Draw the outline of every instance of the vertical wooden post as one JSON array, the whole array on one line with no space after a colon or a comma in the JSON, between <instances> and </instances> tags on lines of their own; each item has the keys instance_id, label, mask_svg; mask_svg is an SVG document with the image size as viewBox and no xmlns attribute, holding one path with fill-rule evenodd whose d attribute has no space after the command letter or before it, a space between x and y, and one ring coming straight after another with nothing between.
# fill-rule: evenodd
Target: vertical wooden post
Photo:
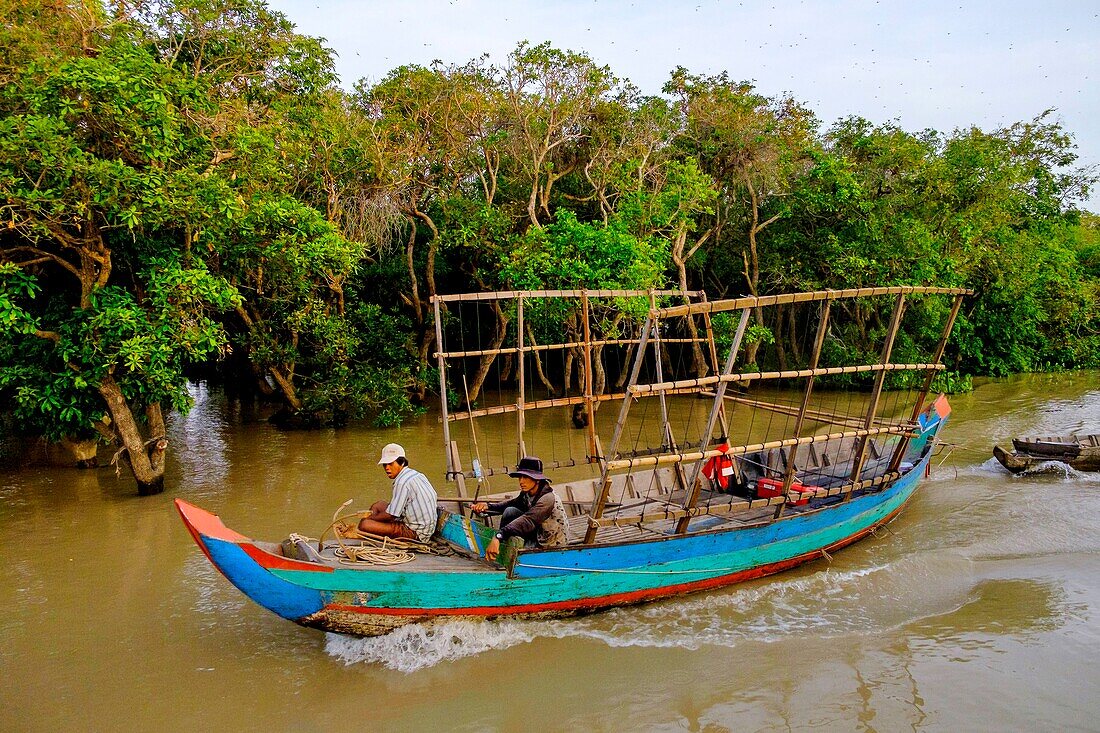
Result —
<instances>
[{"instance_id":1,"label":"vertical wooden post","mask_svg":"<svg viewBox=\"0 0 1100 733\"><path fill-rule=\"evenodd\" d=\"M817 368L828 324L832 301L826 299L822 304L814 346L808 368L812 370ZM777 507L774 514L776 520L782 516L789 500L790 488L793 482L795 462L799 445L797 443L789 448L786 470L784 476L782 490L786 501ZM805 414L810 402L814 380L814 376L808 376L801 404L796 418L792 437L799 438L804 424Z\"/></svg>"},{"instance_id":2,"label":"vertical wooden post","mask_svg":"<svg viewBox=\"0 0 1100 733\"><path fill-rule=\"evenodd\" d=\"M466 498L468 495L466 491L465 480L458 449L457 442L452 441L448 443L447 452L447 459L448 465L452 471L453 480L456 482L458 494L461 498ZM459 511L463 516L467 516L467 505L464 503L459 506Z\"/></svg>"},{"instance_id":3,"label":"vertical wooden post","mask_svg":"<svg viewBox=\"0 0 1100 733\"><path fill-rule=\"evenodd\" d=\"M721 368L719 367L711 317L709 312L705 311L703 313L705 329L707 335L708 349L715 374ZM728 424L724 402L719 409L719 422L722 428L722 435L728 437ZM705 303L707 299L704 292L701 300Z\"/></svg>"},{"instance_id":4,"label":"vertical wooden post","mask_svg":"<svg viewBox=\"0 0 1100 733\"><path fill-rule=\"evenodd\" d=\"M619 414L605 458L613 458L618 448L633 397L629 388L636 385L644 359L650 333L655 319L651 312L644 324L631 373L629 377ZM592 519L599 519L602 515L610 488L611 476L605 460L601 472L600 488L594 499L590 515ZM585 533L584 543L589 544L594 541L597 529L595 525L590 524Z\"/></svg>"},{"instance_id":5,"label":"vertical wooden post","mask_svg":"<svg viewBox=\"0 0 1100 733\"><path fill-rule=\"evenodd\" d=\"M525 361L524 340L525 334L524 311L524 299L521 294L517 299L517 344L516 357L518 361L517 366L517 461L527 455L525 445L525 370L524 365Z\"/></svg>"},{"instance_id":6,"label":"vertical wooden post","mask_svg":"<svg viewBox=\"0 0 1100 733\"><path fill-rule=\"evenodd\" d=\"M713 430L718 418L729 382L723 381L718 384L706 427L702 435L701 451L709 450ZM742 310L741 318L721 376L731 375L750 317L750 309L746 308ZM691 479L688 483L689 490L684 505L686 509L694 508L698 500L700 483L699 476L704 462L698 461L693 469ZM690 517L686 516L678 520L676 527L677 534L686 532L690 522Z\"/></svg>"},{"instance_id":7,"label":"vertical wooden post","mask_svg":"<svg viewBox=\"0 0 1100 733\"><path fill-rule=\"evenodd\" d=\"M899 329L905 304L905 293L897 294L894 309L881 356L880 363L885 364L889 362L896 335ZM869 430L873 425L878 407L879 400L886 375L885 369L877 372L864 423L864 428ZM853 464L849 479L854 484L859 481L866 458L866 452L868 436L859 437L852 459ZM845 496L845 501L851 500L853 492L849 491Z\"/></svg>"},{"instance_id":8,"label":"vertical wooden post","mask_svg":"<svg viewBox=\"0 0 1100 733\"><path fill-rule=\"evenodd\" d=\"M439 375L439 389L445 453L447 460L447 480L451 480L455 471L451 449L452 443L450 437L447 398L446 364L443 355L445 351L442 335L440 300L436 294L430 297L434 307L434 315L437 353L437 364Z\"/></svg>"},{"instance_id":9,"label":"vertical wooden post","mask_svg":"<svg viewBox=\"0 0 1100 733\"><path fill-rule=\"evenodd\" d=\"M669 417L666 391L660 390L659 397L662 413L662 442L665 452L674 453L679 450ZM661 352L660 323L655 322L653 343L654 347L656 376L659 383L664 382L663 363L663 356ZM690 489L682 462L676 462L672 467L676 487L688 494ZM660 488L661 484L659 470L654 468L654 481ZM656 304L654 295L651 291L650 296L651 310L656 310ZM691 318L690 313L687 317Z\"/></svg>"},{"instance_id":10,"label":"vertical wooden post","mask_svg":"<svg viewBox=\"0 0 1100 733\"><path fill-rule=\"evenodd\" d=\"M662 415L662 444L666 452L674 453L678 451L678 445L670 422L666 391L660 390L659 397ZM656 374L658 383L664 382L662 345L660 334L660 321L655 321L653 342ZM685 492L685 496L691 492L682 462L677 462L672 467L673 474L676 487ZM654 294L651 290L649 295L651 311L656 311L656 299ZM654 472L654 481L658 487L661 487L660 471L655 467ZM688 318L694 317L689 313Z\"/></svg>"},{"instance_id":11,"label":"vertical wooden post","mask_svg":"<svg viewBox=\"0 0 1100 733\"><path fill-rule=\"evenodd\" d=\"M589 463L595 462L597 453L595 441L596 435L596 428L594 414L593 393L591 332L590 325L590 306L587 289L581 292L583 325L585 378L584 385L584 401L587 420L587 459Z\"/></svg>"},{"instance_id":12,"label":"vertical wooden post","mask_svg":"<svg viewBox=\"0 0 1100 733\"><path fill-rule=\"evenodd\" d=\"M951 312L946 322L939 341L932 356L931 363L940 364L955 322L963 301L964 295L960 294L955 296ZM914 404L914 408L910 417L910 422L916 422L924 407L924 403L930 390L932 382L937 372L933 370L929 370L920 391ZM910 441L909 437L902 437L899 441L891 460L888 471L897 471Z\"/></svg>"},{"instance_id":13,"label":"vertical wooden post","mask_svg":"<svg viewBox=\"0 0 1100 733\"><path fill-rule=\"evenodd\" d=\"M663 444L669 451L673 450L673 441L671 435L666 395L665 390L660 390L659 397L662 419ZM658 383L664 383L660 333L659 334L660 322L655 320L653 326L653 344L656 374ZM651 312L656 311L656 300L655 295L651 289L649 296Z\"/></svg>"}]
</instances>

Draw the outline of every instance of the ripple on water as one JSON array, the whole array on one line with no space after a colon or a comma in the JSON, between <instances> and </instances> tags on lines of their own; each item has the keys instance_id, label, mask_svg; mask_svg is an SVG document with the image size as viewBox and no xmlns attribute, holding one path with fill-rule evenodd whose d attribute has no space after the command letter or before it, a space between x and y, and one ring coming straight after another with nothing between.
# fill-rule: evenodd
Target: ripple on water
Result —
<instances>
[{"instance_id":1,"label":"ripple on water","mask_svg":"<svg viewBox=\"0 0 1100 733\"><path fill-rule=\"evenodd\" d=\"M973 585L970 562L956 553L940 552L907 557L884 565L843 571L828 570L786 579L760 581L720 592L611 611L573 619L550 621L493 620L451 620L427 625L411 624L382 637L358 638L327 634L325 652L346 664L379 664L406 673L445 662L508 648L540 638L578 638L595 640L612 647L639 647L697 649L704 646L734 647L742 643L773 642L805 636L817 638L877 633L958 608L966 602Z\"/></svg>"}]
</instances>

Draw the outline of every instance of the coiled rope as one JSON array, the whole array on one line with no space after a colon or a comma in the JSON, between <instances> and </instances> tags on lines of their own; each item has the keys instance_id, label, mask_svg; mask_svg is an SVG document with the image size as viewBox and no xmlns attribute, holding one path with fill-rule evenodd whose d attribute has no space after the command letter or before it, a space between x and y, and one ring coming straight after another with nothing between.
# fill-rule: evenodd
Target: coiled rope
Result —
<instances>
[{"instance_id":1,"label":"coiled rope","mask_svg":"<svg viewBox=\"0 0 1100 733\"><path fill-rule=\"evenodd\" d=\"M374 535L367 535L359 531L356 525L346 528L342 526L342 522L353 517L358 518L360 514L341 517L340 512L351 503L351 498L339 506L333 514L332 522L321 534L321 538L317 542L318 552L323 550L322 540L327 532L332 531L339 546L333 553L342 564L352 565L360 563L368 563L374 565L395 565L411 562L415 555L409 550L393 546L399 541L392 541L388 538L381 538L381 544L365 544L357 546L346 545L342 540L346 537L353 536L358 539L370 541L374 539Z\"/></svg>"},{"instance_id":2,"label":"coiled rope","mask_svg":"<svg viewBox=\"0 0 1100 733\"><path fill-rule=\"evenodd\" d=\"M386 545L389 538L381 538L382 545L366 545L350 546L338 541L340 546L333 551L336 558L343 564L369 563L375 565L395 565L405 563L414 559L414 554L408 550ZM289 535L289 541L311 543L319 541L300 534L293 533Z\"/></svg>"},{"instance_id":3,"label":"coiled rope","mask_svg":"<svg viewBox=\"0 0 1100 733\"><path fill-rule=\"evenodd\" d=\"M331 531L339 547L332 551L342 564L351 565L364 563L375 565L397 565L412 561L417 553L445 556L455 554L452 549L444 545L437 545L404 539L385 537L362 532L357 528L358 520L368 513L362 512L340 516L341 511L351 503L351 498L338 507L334 514L331 522L316 540L296 534L289 535L292 541L303 540L310 543L315 542L319 553L324 551L323 538ZM352 539L362 541L362 545L349 545L344 543L343 539Z\"/></svg>"},{"instance_id":4,"label":"coiled rope","mask_svg":"<svg viewBox=\"0 0 1100 733\"><path fill-rule=\"evenodd\" d=\"M374 565L396 565L411 562L414 558L414 554L407 550L387 547L386 542L388 538L384 538L382 546L378 547L366 545L348 547L342 544L335 552L336 557L340 558L341 564L352 564L364 562Z\"/></svg>"}]
</instances>

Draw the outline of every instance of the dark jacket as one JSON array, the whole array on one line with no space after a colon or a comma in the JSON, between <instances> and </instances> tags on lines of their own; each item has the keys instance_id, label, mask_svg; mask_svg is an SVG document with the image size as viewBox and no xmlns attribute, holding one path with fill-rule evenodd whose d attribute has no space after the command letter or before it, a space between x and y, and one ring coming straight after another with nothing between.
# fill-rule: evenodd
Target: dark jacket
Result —
<instances>
[{"instance_id":1,"label":"dark jacket","mask_svg":"<svg viewBox=\"0 0 1100 733\"><path fill-rule=\"evenodd\" d=\"M521 491L517 497L504 502L488 503L488 509L491 514L500 514L510 507L523 511L522 515L500 529L500 534L506 539L513 536L537 537L538 546L552 546L565 544L567 540L565 518L563 505L549 484L543 484L533 496Z\"/></svg>"}]
</instances>

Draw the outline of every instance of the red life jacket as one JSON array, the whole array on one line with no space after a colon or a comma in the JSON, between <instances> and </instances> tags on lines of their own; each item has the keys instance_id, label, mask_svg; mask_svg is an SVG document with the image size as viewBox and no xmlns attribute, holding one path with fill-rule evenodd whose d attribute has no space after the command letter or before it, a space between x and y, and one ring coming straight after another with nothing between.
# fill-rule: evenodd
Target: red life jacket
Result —
<instances>
[{"instance_id":1,"label":"red life jacket","mask_svg":"<svg viewBox=\"0 0 1100 733\"><path fill-rule=\"evenodd\" d=\"M711 481L713 488L723 492L728 492L735 483L735 471L733 459L726 455L719 455L711 458L705 463L702 469L703 475ZM723 443L715 447L716 450L725 451L729 450L729 443Z\"/></svg>"}]
</instances>

